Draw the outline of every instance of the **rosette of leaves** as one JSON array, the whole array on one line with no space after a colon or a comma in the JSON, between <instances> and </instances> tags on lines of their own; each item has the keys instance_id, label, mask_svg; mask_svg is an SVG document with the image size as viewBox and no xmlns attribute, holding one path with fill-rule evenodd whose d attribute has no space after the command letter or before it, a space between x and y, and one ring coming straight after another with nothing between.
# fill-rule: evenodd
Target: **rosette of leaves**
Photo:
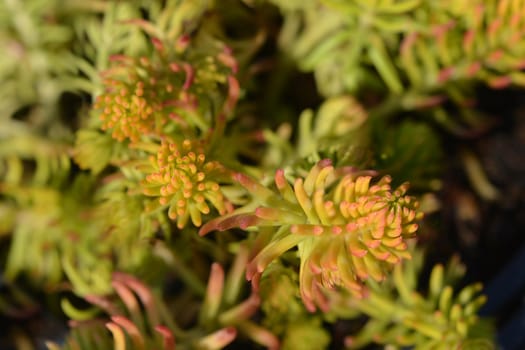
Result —
<instances>
[{"instance_id":1,"label":"rosette of leaves","mask_svg":"<svg viewBox=\"0 0 525 350\"><path fill-rule=\"evenodd\" d=\"M354 92L364 85L374 81L374 75L367 65L368 60L378 68L379 73L389 72L391 61L384 58L389 56L383 41L394 44L397 35L407 31L414 27L414 20L409 13L420 6L420 1L373 2L361 1L330 1L316 0L301 2L291 6L284 1L271 1L282 9L285 19L280 39L280 46L297 61L301 69L314 72L319 90L325 96L338 95L345 92ZM402 86L400 82L393 79L386 73L386 84L399 91Z\"/></svg>"},{"instance_id":2,"label":"rosette of leaves","mask_svg":"<svg viewBox=\"0 0 525 350\"><path fill-rule=\"evenodd\" d=\"M464 133L471 129L486 127L483 113L471 108L475 99L475 84L483 83L492 88L502 88L513 84L524 85L523 56L525 48L522 38L523 18L522 13L525 5L519 0L458 2L453 0L438 2L414 0L386 1L365 1L317 0L294 3L274 0L275 4L283 11L284 23L280 39L281 48L297 61L300 68L314 73L320 92L327 97L349 92L375 91L385 97L373 114L389 117L402 110L411 110L439 106L446 100L450 100L457 112L455 117L450 116L450 108L435 108L430 112L433 119L455 133Z\"/></svg>"},{"instance_id":3,"label":"rosette of leaves","mask_svg":"<svg viewBox=\"0 0 525 350\"><path fill-rule=\"evenodd\" d=\"M506 83L523 81L520 71L523 63L520 59L523 47L518 44L521 34L522 19L519 14L524 5L517 0L459 2L450 0L438 3L411 0L384 2L325 0L303 2L292 9L282 4L286 18L283 43L294 43L290 48L293 56L299 59L302 68L318 71L330 62L335 69L343 69L340 79L347 79L369 60L389 89L396 94L405 89L405 78L414 88L432 89L451 79L464 79L475 78L488 81L489 85L499 86ZM349 58L343 67L333 64L345 53ZM346 90L353 90L350 85L342 83ZM317 12L325 15L318 17L313 16ZM329 77L316 76L322 81ZM395 38L401 33L401 42ZM303 28L296 25L304 22ZM280 1L272 1L280 6Z\"/></svg>"},{"instance_id":4,"label":"rosette of leaves","mask_svg":"<svg viewBox=\"0 0 525 350\"><path fill-rule=\"evenodd\" d=\"M65 298L62 304L64 310L74 320L70 322L72 331L63 348L49 342L48 349L99 349L136 350L157 348L167 350L176 349L221 349L234 342L239 334L269 349L277 349L279 341L271 332L249 320L258 309L260 301L258 295L253 293L245 301L240 301L248 250L241 247L227 276L219 264L212 264L206 291L198 314L192 313L195 308L188 306L188 300L184 302L186 317L193 318L191 330L179 327L171 309L158 292L131 275L120 273L113 274L112 285L116 296L102 296L88 295L85 299L93 305L93 309L81 310L77 309ZM101 311L110 316L109 321L95 316Z\"/></svg>"},{"instance_id":5,"label":"rosette of leaves","mask_svg":"<svg viewBox=\"0 0 525 350\"><path fill-rule=\"evenodd\" d=\"M73 318L70 322L71 331L63 346L50 342L47 343L48 349L52 350L59 349L114 349L122 350L129 349L146 349L155 348L170 350L175 348L175 336L179 331L167 311L165 306L155 293L147 286L133 276L121 273L114 273L111 284L118 299L91 294L85 297L91 304L96 306L91 309L83 310L78 310L66 299L62 299L62 306L65 312ZM95 317L100 309L112 316L110 320L99 319Z\"/></svg>"},{"instance_id":6,"label":"rosette of leaves","mask_svg":"<svg viewBox=\"0 0 525 350\"><path fill-rule=\"evenodd\" d=\"M368 297L361 299L340 299L332 310L356 309L371 317L360 332L346 338L345 344L350 349L360 349L372 343L385 345L418 349L495 349L492 339L493 331L489 323L478 318L477 312L487 299L481 294L482 286L478 283L467 286L454 293L454 286L466 271L457 258L451 259L449 264L445 267L441 264L435 265L431 272L426 295L418 290L418 281L423 261L421 252L416 251L412 260L396 266L389 281L380 285L372 281L368 281L369 289Z\"/></svg>"},{"instance_id":7,"label":"rosette of leaves","mask_svg":"<svg viewBox=\"0 0 525 350\"><path fill-rule=\"evenodd\" d=\"M334 169L330 160L323 160L314 166L304 178L296 178L292 188L281 169L276 172L275 179L277 193L265 187L255 180L241 173L234 175L235 179L253 195L253 202L238 209L231 214L213 220L205 224L199 232L203 235L213 230L225 230L236 226L244 229L274 227L274 230L261 230L256 244L260 249L248 266L247 277L256 281L269 264L290 249L296 248L300 261L300 271L299 280L301 296L308 310L313 311L318 306L325 311L329 307L326 292L341 288L360 298L364 292L363 280L371 278L377 281L383 280L391 267L410 256L407 246L407 240L414 236L417 229L416 221L423 215L417 211L418 204L414 198L405 195L407 188L406 184L392 191L389 176L373 182L369 174L356 172L349 168Z\"/></svg>"}]
</instances>

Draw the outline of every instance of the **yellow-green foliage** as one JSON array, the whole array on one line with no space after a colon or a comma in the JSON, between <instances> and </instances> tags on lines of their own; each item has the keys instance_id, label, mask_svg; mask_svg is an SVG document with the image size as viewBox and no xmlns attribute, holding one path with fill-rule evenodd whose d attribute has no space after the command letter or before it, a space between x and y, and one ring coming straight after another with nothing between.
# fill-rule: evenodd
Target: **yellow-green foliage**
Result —
<instances>
[{"instance_id":1,"label":"yellow-green foliage","mask_svg":"<svg viewBox=\"0 0 525 350\"><path fill-rule=\"evenodd\" d=\"M426 295L416 291L418 274L422 263L421 254L417 254L413 260L403 266L399 265L394 268L392 281L387 285L380 285L373 282L369 283L369 295L366 299L349 301L358 309L371 317L361 333L355 336L349 336L346 340L346 345L351 349L359 349L372 342L388 345L409 346L418 349L444 349L467 348L494 349L490 336L490 326L480 323L476 314L479 309L486 301L486 297L480 294L482 287L480 283L467 286L455 294L451 285L464 272L457 259L453 259L446 268L440 264L436 265L431 273Z\"/></svg>"},{"instance_id":2,"label":"yellow-green foliage","mask_svg":"<svg viewBox=\"0 0 525 350\"><path fill-rule=\"evenodd\" d=\"M461 265L434 266L428 288L417 286L422 250L416 239L425 235L420 199L441 188L442 148L436 124L462 136L488 126L473 100L480 85L490 89L523 85L525 1L518 0L465 1L379 0L196 0L54 0L0 1L0 203L1 274L12 291L26 286L51 300L61 299L61 311L72 320L70 334L61 346L48 341L48 349L205 349L265 347L272 349L321 349L340 345L355 349L374 343L396 347L413 346L417 349L492 348L490 329L485 340L477 337L483 324L475 315L485 300L477 283L454 293L453 286ZM21 314L9 302L36 307L24 293L4 296L0 290L0 313L14 318ZM313 75L314 86L304 85L297 71ZM351 324L351 335L337 332L341 323Z\"/></svg>"}]
</instances>

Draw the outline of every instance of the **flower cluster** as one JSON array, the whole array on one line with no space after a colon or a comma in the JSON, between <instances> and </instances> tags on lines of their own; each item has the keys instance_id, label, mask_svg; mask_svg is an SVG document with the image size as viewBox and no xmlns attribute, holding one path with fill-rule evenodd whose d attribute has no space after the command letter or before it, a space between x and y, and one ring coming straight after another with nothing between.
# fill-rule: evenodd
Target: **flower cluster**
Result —
<instances>
[{"instance_id":1,"label":"flower cluster","mask_svg":"<svg viewBox=\"0 0 525 350\"><path fill-rule=\"evenodd\" d=\"M305 178L297 178L292 187L286 179L282 170L276 171L275 183L280 195L271 194L255 181L244 176L237 176L240 183L261 199L262 205L250 214L242 213L211 221L201 229L201 235L215 229L222 230L232 227L265 226L278 226L277 230L273 237L249 264L247 274L250 279L257 278L272 261L293 247L297 247L301 263L300 270L300 290L303 301L309 310L314 310L317 305L324 309L328 308L325 292L340 286L356 296L362 296L364 292L363 281L369 278L379 281L384 280L387 269L404 259L410 258L406 240L414 236L417 229L416 221L423 215L417 211L418 204L412 197L404 195L408 187L404 185L392 191L389 177L384 177L372 185L372 176L355 174L351 169L335 169L327 159L314 166Z\"/></svg>"},{"instance_id":2,"label":"flower cluster","mask_svg":"<svg viewBox=\"0 0 525 350\"><path fill-rule=\"evenodd\" d=\"M189 110L196 105L194 98L186 90L191 80L191 70L187 69L187 77L173 69L166 69L155 64L145 57L138 60L134 60L127 58L119 58L121 66L111 71L117 77L109 77L104 81L106 88L105 93L97 98L95 108L102 111L100 117L103 130L111 130L112 137L121 142L128 139L132 142L138 142L142 135L160 134L164 126L171 120L176 124L182 121L177 112L181 109ZM181 84L182 78L186 80L182 89L174 87ZM179 67L174 64L170 67Z\"/></svg>"},{"instance_id":3,"label":"flower cluster","mask_svg":"<svg viewBox=\"0 0 525 350\"><path fill-rule=\"evenodd\" d=\"M207 133L219 115L231 114L239 96L239 85L234 75L237 69L236 62L228 49L224 49L217 54L195 59L190 63L178 57L180 54L176 52L172 53L159 42L154 40L155 50L151 58L145 57L135 58L123 56L115 56L112 60L116 65L106 72L104 82L105 92L96 98L95 109L100 111L101 129L110 131L113 138L121 142L128 140L135 143L141 140L143 136L161 136L176 133L194 136L196 129L200 133ZM209 101L208 90L222 90L217 85L227 85L227 96L219 96L220 101Z\"/></svg>"},{"instance_id":4,"label":"flower cluster","mask_svg":"<svg viewBox=\"0 0 525 350\"><path fill-rule=\"evenodd\" d=\"M151 161L155 171L149 174L141 183L144 195L159 197L159 203L163 206L169 206L168 214L171 219L176 220L179 228L185 227L190 217L195 226L200 226L202 222L202 214L210 214L210 203L222 215L232 210L232 206L221 192L219 184L214 180L225 177L227 172L217 161L207 161L205 155L198 145L188 140L184 140L181 144L164 140L159 147L156 157L152 157Z\"/></svg>"}]
</instances>

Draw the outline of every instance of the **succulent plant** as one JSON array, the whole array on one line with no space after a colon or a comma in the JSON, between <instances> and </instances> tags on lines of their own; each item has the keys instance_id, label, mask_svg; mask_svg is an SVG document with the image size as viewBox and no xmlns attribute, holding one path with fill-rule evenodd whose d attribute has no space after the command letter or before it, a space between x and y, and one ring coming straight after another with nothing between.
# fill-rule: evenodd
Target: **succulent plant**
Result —
<instances>
[{"instance_id":1,"label":"succulent plant","mask_svg":"<svg viewBox=\"0 0 525 350\"><path fill-rule=\"evenodd\" d=\"M182 1L178 0L0 1L0 78L0 261L5 262L0 277L0 314L8 320L30 320L37 311L71 319L65 341L46 342L49 349L208 349L265 347L271 349L365 348L373 343L393 348L438 349L493 349L492 330L477 314L485 299L477 282L453 292L464 267L454 262L447 268L422 262L422 250L433 251L445 228L431 212L440 210L440 190L448 191L443 164L447 139L479 136L498 122L476 103L480 91L524 86L523 1L317 0L294 1L266 0ZM498 199L475 154L466 149L461 160L482 200ZM426 278L424 271L431 271L429 286L416 283ZM20 344L31 336L14 336Z\"/></svg>"},{"instance_id":2,"label":"succulent plant","mask_svg":"<svg viewBox=\"0 0 525 350\"><path fill-rule=\"evenodd\" d=\"M372 342L387 345L411 346L415 349L447 349L460 348L495 349L488 336L491 326L479 322L477 312L486 301L486 296L480 294L483 286L479 283L469 285L455 293L453 285L464 272L456 256L445 268L442 264L435 265L431 272L426 295L417 291L417 275L421 268L423 259L421 254L417 253L415 259L403 265L398 265L394 268L392 283L388 285L381 285L370 282L370 293L367 298L350 301L360 310L370 317L359 336L347 336L345 344L349 349L359 349Z\"/></svg>"},{"instance_id":3,"label":"succulent plant","mask_svg":"<svg viewBox=\"0 0 525 350\"><path fill-rule=\"evenodd\" d=\"M413 237L417 229L415 221L421 218L415 199L405 195L406 185L391 191L389 177L384 177L371 185L372 176L366 174L360 175L349 169L334 169L329 160L323 160L313 167L305 178L297 178L291 187L281 169L276 172L275 182L278 193L273 193L246 176L236 174L236 179L254 195L254 202L258 205L251 213L242 208L228 216L212 220L203 226L200 233L205 234L214 229L222 230L238 227L242 228L271 226L276 228L274 234L249 264L247 278L254 279L275 259L290 249L297 246L300 263L300 277L301 295L308 309L314 310L316 304L326 310L328 306L322 291L342 287L361 297L364 293L362 281L370 277L377 281L383 280L389 267L409 257L406 240Z\"/></svg>"},{"instance_id":4,"label":"succulent plant","mask_svg":"<svg viewBox=\"0 0 525 350\"><path fill-rule=\"evenodd\" d=\"M182 229L186 224L189 218L195 226L202 226L202 214L210 214L210 208L209 203L218 210L219 215L223 215L234 209L232 205L221 192L219 182L221 178L228 179L227 171L218 161L206 161L206 155L199 148L197 144L194 148L190 140L184 140L180 146L173 142L163 141L158 150L154 165L155 172L148 174L142 183L143 193L147 196L158 196L160 205L169 206L168 215L172 220L177 220L177 226Z\"/></svg>"}]
</instances>

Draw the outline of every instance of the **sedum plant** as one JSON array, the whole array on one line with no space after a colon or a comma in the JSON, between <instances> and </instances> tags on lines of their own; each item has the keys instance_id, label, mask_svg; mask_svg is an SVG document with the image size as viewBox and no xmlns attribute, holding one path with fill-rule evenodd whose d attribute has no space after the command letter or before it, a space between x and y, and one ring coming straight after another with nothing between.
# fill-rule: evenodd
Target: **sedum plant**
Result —
<instances>
[{"instance_id":1,"label":"sedum plant","mask_svg":"<svg viewBox=\"0 0 525 350\"><path fill-rule=\"evenodd\" d=\"M71 305L68 300L64 300L63 307L72 317L73 331L64 348L54 343L47 344L50 349L114 348L119 350L136 349L221 349L233 342L236 337L241 334L270 349L278 348L279 340L264 328L249 320L257 310L260 300L257 294L252 293L247 299L240 301L240 289L248 252L245 247L241 247L225 280L225 270L217 263L212 264L207 286L200 310L191 307L186 310L197 313L198 325L186 330L177 325L177 320L171 315L168 307L158 293L131 275L120 273L113 274L111 284L115 294L121 302L110 296L88 295L86 298L95 308L84 310L78 310ZM102 311L109 315L109 320L93 316ZM106 332L104 328L110 331L111 335ZM190 303L197 303L195 299Z\"/></svg>"},{"instance_id":2,"label":"sedum plant","mask_svg":"<svg viewBox=\"0 0 525 350\"><path fill-rule=\"evenodd\" d=\"M477 88L498 89L523 86L522 21L523 1L316 0L300 1L262 0L72 1L0 0L0 45L7 54L0 61L0 223L2 270L0 282L8 284L8 292L0 291L0 314L8 318L29 320L37 313L69 318L66 334L45 342L48 349L216 349L229 348L310 349L383 347L387 349L494 349L493 328L476 314L486 300L480 282L456 289L465 268L453 259L449 266L423 264L423 250L432 252L433 242L432 213L439 210L439 190L443 188L443 131L459 138L491 127L490 119L475 103ZM15 331L13 337L20 350L43 347L29 330ZM476 168L474 188L491 187L481 167ZM419 283L424 270L432 270L428 286ZM312 86L301 85L301 77L312 77Z\"/></svg>"},{"instance_id":3,"label":"sedum plant","mask_svg":"<svg viewBox=\"0 0 525 350\"><path fill-rule=\"evenodd\" d=\"M324 290L340 287L352 292L357 297L362 297L363 291L362 281L370 278L381 282L385 277L389 266L409 257L406 240L412 237L418 226L413 222L421 215L417 211L417 202L404 194L407 188L401 187L392 192L390 188L390 178L384 177L371 186L371 176L352 175L351 169L334 169L326 159L316 164L304 178L296 178L293 187L288 183L282 170L276 171L275 182L280 195L275 195L256 182L240 174L236 176L237 180L254 194L257 207L250 213L247 207L255 206L251 202L230 215L220 217L209 222L199 231L202 235L215 228L222 230L238 227L246 229L250 227L275 227L274 232L267 238L268 242L257 242L263 247L249 264L247 278L254 279L275 259L291 248L297 247L300 264L300 287L302 299L309 310L314 311L316 303L323 309L327 309ZM327 187L332 187L330 192L326 193ZM265 229L264 236L270 233Z\"/></svg>"},{"instance_id":4,"label":"sedum plant","mask_svg":"<svg viewBox=\"0 0 525 350\"><path fill-rule=\"evenodd\" d=\"M357 309L371 317L360 334L345 338L345 345L351 349L359 349L372 342L395 346L409 346L415 349L449 349L453 348L476 349L492 349L491 339L486 337L490 332L490 325L480 322L476 313L486 301L486 297L480 294L482 287L479 283L469 285L455 293L452 286L464 273L464 269L454 256L446 267L441 264L435 265L431 271L426 296L416 291L418 276L423 261L422 254L416 253L415 258L404 265L397 265L394 269L390 284L381 286L370 280L370 295L365 299L351 301Z\"/></svg>"}]
</instances>

